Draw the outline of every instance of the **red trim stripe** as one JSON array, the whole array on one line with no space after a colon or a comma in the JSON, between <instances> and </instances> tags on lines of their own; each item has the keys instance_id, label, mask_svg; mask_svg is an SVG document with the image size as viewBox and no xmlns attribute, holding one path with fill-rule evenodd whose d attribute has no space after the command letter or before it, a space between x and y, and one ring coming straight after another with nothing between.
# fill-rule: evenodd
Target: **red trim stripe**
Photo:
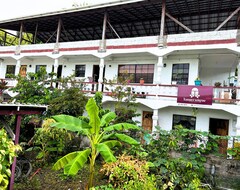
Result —
<instances>
[{"instance_id":1,"label":"red trim stripe","mask_svg":"<svg viewBox=\"0 0 240 190\"><path fill-rule=\"evenodd\" d=\"M167 46L179 46L198 45L202 45L221 44L236 43L236 39L224 39L222 40L204 40L196 41L178 42L171 42L167 43ZM157 47L157 44L137 44L133 45L119 45L113 46L115 45L107 46L107 49L124 49L143 48L148 48ZM97 50L100 48L96 46L92 46L94 47L85 47L67 48L60 48L59 50L60 52L71 51L82 51ZM33 50L22 50L21 53L36 53L49 52L53 52L53 49L35 49ZM16 52L14 51L0 51L0 54L13 54Z\"/></svg>"}]
</instances>

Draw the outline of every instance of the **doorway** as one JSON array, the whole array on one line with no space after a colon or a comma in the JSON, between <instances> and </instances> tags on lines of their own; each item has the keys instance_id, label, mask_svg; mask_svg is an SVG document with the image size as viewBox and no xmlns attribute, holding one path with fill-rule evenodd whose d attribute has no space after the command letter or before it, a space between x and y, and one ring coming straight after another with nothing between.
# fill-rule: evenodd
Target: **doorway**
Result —
<instances>
[{"instance_id":1,"label":"doorway","mask_svg":"<svg viewBox=\"0 0 240 190\"><path fill-rule=\"evenodd\" d=\"M142 124L143 129L149 131L151 134L152 130L153 120L152 121L153 112L151 112L143 111Z\"/></svg>"},{"instance_id":2,"label":"doorway","mask_svg":"<svg viewBox=\"0 0 240 190\"><path fill-rule=\"evenodd\" d=\"M224 119L220 119L210 118L209 126L209 130L213 135L226 136L228 135L229 125L229 120ZM228 141L224 139L220 139L222 140L219 140L218 145L219 143L219 152L222 154L226 154L227 152Z\"/></svg>"},{"instance_id":3,"label":"doorway","mask_svg":"<svg viewBox=\"0 0 240 190\"><path fill-rule=\"evenodd\" d=\"M151 136L150 134L152 133L153 119L152 121L153 112L145 111L143 111L142 120L142 127L144 130L145 131L142 137L141 138L141 142L142 144L146 143L150 143L149 142Z\"/></svg>"},{"instance_id":4,"label":"doorway","mask_svg":"<svg viewBox=\"0 0 240 190\"><path fill-rule=\"evenodd\" d=\"M98 83L99 76L99 72L100 68L99 65L93 65L93 68L92 81ZM105 68L104 66L103 73L103 80L105 76ZM98 85L97 83L95 91L96 90L97 92L98 88ZM104 88L104 85L102 85L102 92ZM94 88L91 90L94 91Z\"/></svg>"},{"instance_id":5,"label":"doorway","mask_svg":"<svg viewBox=\"0 0 240 190\"><path fill-rule=\"evenodd\" d=\"M19 73L21 77L26 77L27 73L27 65L21 65Z\"/></svg>"}]
</instances>

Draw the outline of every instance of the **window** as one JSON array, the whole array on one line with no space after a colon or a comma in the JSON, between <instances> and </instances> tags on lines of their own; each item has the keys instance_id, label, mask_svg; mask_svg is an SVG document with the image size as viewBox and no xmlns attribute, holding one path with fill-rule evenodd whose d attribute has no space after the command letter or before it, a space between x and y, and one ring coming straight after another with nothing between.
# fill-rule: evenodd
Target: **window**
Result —
<instances>
[{"instance_id":1,"label":"window","mask_svg":"<svg viewBox=\"0 0 240 190\"><path fill-rule=\"evenodd\" d=\"M75 68L75 77L85 77L85 65L76 65Z\"/></svg>"},{"instance_id":2,"label":"window","mask_svg":"<svg viewBox=\"0 0 240 190\"><path fill-rule=\"evenodd\" d=\"M6 75L15 75L15 70L16 66L14 65L7 65L6 71Z\"/></svg>"},{"instance_id":3,"label":"window","mask_svg":"<svg viewBox=\"0 0 240 190\"><path fill-rule=\"evenodd\" d=\"M154 65L152 64L133 65L132 64L130 65L119 65L118 70L118 76L125 76L131 78L131 83L139 83L141 77L142 78L143 78L145 83L153 83L154 67Z\"/></svg>"},{"instance_id":4,"label":"window","mask_svg":"<svg viewBox=\"0 0 240 190\"><path fill-rule=\"evenodd\" d=\"M46 65L36 65L36 68L35 73L39 72L41 68L45 68L45 72L46 70Z\"/></svg>"},{"instance_id":5,"label":"window","mask_svg":"<svg viewBox=\"0 0 240 190\"><path fill-rule=\"evenodd\" d=\"M175 115L174 113L173 118L172 127L174 130L174 126L178 125L182 125L183 127L188 129L195 130L196 121L196 117L192 116L179 115Z\"/></svg>"},{"instance_id":6,"label":"window","mask_svg":"<svg viewBox=\"0 0 240 190\"><path fill-rule=\"evenodd\" d=\"M172 71L172 81L176 81L178 85L179 84L188 84L189 68L189 64L173 64Z\"/></svg>"}]
</instances>

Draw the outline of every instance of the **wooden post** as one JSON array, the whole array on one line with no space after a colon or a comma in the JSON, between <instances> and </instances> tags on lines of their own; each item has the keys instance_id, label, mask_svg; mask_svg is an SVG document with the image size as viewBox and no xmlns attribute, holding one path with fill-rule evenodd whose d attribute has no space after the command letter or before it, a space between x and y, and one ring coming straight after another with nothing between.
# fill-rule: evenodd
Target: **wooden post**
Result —
<instances>
[{"instance_id":1,"label":"wooden post","mask_svg":"<svg viewBox=\"0 0 240 190\"><path fill-rule=\"evenodd\" d=\"M15 136L15 145L19 143L20 129L22 116L21 115L17 115L16 120L16 127L15 131L16 129ZM16 162L17 160L15 156L14 159L11 169L11 175L10 179L9 190L13 190L14 186L14 177L16 165Z\"/></svg>"},{"instance_id":2,"label":"wooden post","mask_svg":"<svg viewBox=\"0 0 240 190\"><path fill-rule=\"evenodd\" d=\"M162 0L162 8L161 21L160 30L160 34L159 38L158 47L163 47L164 45L164 37L165 21L166 5L166 0Z\"/></svg>"},{"instance_id":3,"label":"wooden post","mask_svg":"<svg viewBox=\"0 0 240 190\"><path fill-rule=\"evenodd\" d=\"M61 31L61 24L62 26L61 18L59 18L58 21L58 26L57 31L56 42L54 48L53 53L57 53L55 54L59 53L59 42Z\"/></svg>"},{"instance_id":4,"label":"wooden post","mask_svg":"<svg viewBox=\"0 0 240 190\"><path fill-rule=\"evenodd\" d=\"M106 30L107 18L107 12L104 13L103 27L102 36L102 40L100 42L99 50L97 51L101 52L105 52L106 50L105 44L106 42L105 38L106 34Z\"/></svg>"}]
</instances>

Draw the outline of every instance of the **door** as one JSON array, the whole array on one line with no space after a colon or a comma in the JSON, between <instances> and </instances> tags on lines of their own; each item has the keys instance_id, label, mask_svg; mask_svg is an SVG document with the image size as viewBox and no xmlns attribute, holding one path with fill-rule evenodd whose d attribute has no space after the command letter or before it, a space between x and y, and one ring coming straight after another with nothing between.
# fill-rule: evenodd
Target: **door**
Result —
<instances>
[{"instance_id":1,"label":"door","mask_svg":"<svg viewBox=\"0 0 240 190\"><path fill-rule=\"evenodd\" d=\"M150 133L152 132L152 128L153 122L152 120L153 112L151 112L143 111L142 124L143 129L149 131Z\"/></svg>"},{"instance_id":2,"label":"door","mask_svg":"<svg viewBox=\"0 0 240 190\"><path fill-rule=\"evenodd\" d=\"M19 72L19 73L21 77L26 77L27 73L27 65L21 65Z\"/></svg>"},{"instance_id":3,"label":"door","mask_svg":"<svg viewBox=\"0 0 240 190\"><path fill-rule=\"evenodd\" d=\"M153 112L151 112L143 111L142 122L142 126L143 128L146 132L142 138L141 137L141 142L143 143L147 142L145 143L149 143L150 137L151 131L152 133L153 119L152 121Z\"/></svg>"},{"instance_id":4,"label":"door","mask_svg":"<svg viewBox=\"0 0 240 190\"><path fill-rule=\"evenodd\" d=\"M222 119L218 119L210 118L210 123L209 130L212 134L222 136L226 136L228 135L229 125L229 120ZM219 140L218 145L219 143L219 152L222 154L226 154L227 152L228 141L224 139L220 139L222 140Z\"/></svg>"}]
</instances>

